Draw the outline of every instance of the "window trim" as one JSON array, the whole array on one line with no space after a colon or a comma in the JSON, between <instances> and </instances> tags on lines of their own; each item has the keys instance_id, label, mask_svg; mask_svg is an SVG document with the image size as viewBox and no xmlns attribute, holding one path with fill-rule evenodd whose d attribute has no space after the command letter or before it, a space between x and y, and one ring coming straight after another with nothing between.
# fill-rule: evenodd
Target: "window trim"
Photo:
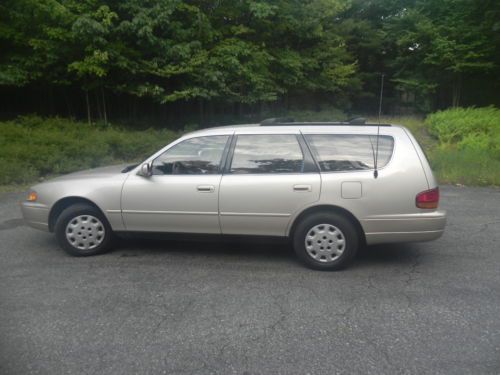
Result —
<instances>
[{"instance_id":1,"label":"window trim","mask_svg":"<svg viewBox=\"0 0 500 375\"><path fill-rule=\"evenodd\" d=\"M302 174L319 173L319 170L313 157L308 147L300 133L246 133L242 134L234 134L224 168L223 174L232 175L257 176L260 175L266 176L273 175L291 175ZM301 150L303 158L303 167L301 172L292 172L278 173L274 172L270 173L254 173L242 174L231 172L235 148L236 148L237 140L239 136L271 136L274 135L283 135L294 136Z\"/></svg>"},{"instance_id":2,"label":"window trim","mask_svg":"<svg viewBox=\"0 0 500 375\"><path fill-rule=\"evenodd\" d=\"M367 134L345 133L305 133L305 134L301 132L304 138L304 142L306 143L310 150L312 156L321 174L342 173L351 173L368 172L372 172L376 169L374 168L351 170L327 171L323 171L313 151L313 147L307 139L307 136L313 136L317 135L322 136L335 135L343 135L350 136L348 135L357 136L370 136L377 137L377 134ZM396 140L394 136L387 134L380 134L380 136L392 138L393 146L391 156L387 163L382 167L377 167L377 171L383 170L389 166L393 160L396 152Z\"/></svg>"},{"instance_id":3,"label":"window trim","mask_svg":"<svg viewBox=\"0 0 500 375\"><path fill-rule=\"evenodd\" d=\"M222 173L225 174L231 174L230 171L233 159L235 146L236 146L236 142L238 135L233 134L231 138L231 141L229 146L228 153L226 156L224 167Z\"/></svg>"},{"instance_id":4,"label":"window trim","mask_svg":"<svg viewBox=\"0 0 500 375\"><path fill-rule=\"evenodd\" d=\"M228 137L224 146L216 173L202 174L204 173L182 174L152 174L152 176L160 177L163 176L199 176L218 175L222 175L223 173L225 162L228 155L228 150L234 136L234 134L215 134L211 135L202 135L188 138L181 140L177 142L160 153L150 161L151 169L154 170L153 166L155 161L165 153L172 149L178 145L191 140L200 138L221 137Z\"/></svg>"},{"instance_id":5,"label":"window trim","mask_svg":"<svg viewBox=\"0 0 500 375\"><path fill-rule=\"evenodd\" d=\"M310 147L303 133L301 132L297 137L301 146L303 150L303 155L307 154L308 161L311 165L309 166L310 170L308 173L321 173L321 168L317 160L315 159L314 154Z\"/></svg>"}]
</instances>

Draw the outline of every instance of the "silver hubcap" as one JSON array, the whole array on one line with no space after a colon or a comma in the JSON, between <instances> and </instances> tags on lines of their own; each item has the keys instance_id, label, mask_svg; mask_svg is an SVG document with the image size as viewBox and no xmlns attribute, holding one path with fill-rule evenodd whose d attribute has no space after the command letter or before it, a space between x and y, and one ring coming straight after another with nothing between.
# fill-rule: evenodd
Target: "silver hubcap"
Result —
<instances>
[{"instance_id":1,"label":"silver hubcap","mask_svg":"<svg viewBox=\"0 0 500 375\"><path fill-rule=\"evenodd\" d=\"M91 250L97 247L103 242L105 234L105 228L101 221L96 217L89 215L82 215L74 218L68 222L65 233L68 241L72 246L80 250Z\"/></svg>"},{"instance_id":2,"label":"silver hubcap","mask_svg":"<svg viewBox=\"0 0 500 375\"><path fill-rule=\"evenodd\" d=\"M317 261L324 263L333 262L341 256L345 248L346 244L345 238L340 229L330 224L320 224L313 227L307 232L305 240L305 247L308 255Z\"/></svg>"}]
</instances>

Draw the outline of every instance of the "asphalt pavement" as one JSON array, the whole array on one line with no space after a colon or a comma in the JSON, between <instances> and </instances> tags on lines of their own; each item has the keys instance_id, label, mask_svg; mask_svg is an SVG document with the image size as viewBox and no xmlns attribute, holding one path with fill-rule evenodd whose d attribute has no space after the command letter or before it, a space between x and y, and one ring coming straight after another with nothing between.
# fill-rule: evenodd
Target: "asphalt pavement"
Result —
<instances>
[{"instance_id":1,"label":"asphalt pavement","mask_svg":"<svg viewBox=\"0 0 500 375\"><path fill-rule=\"evenodd\" d=\"M284 244L247 241L219 242L125 241L112 253L88 258L73 258L59 249L53 235L24 227L18 205L21 193L0 194L0 374L242 374L500 374L500 189L444 186L442 190L442 206L448 210L449 220L445 235L436 242L367 247L348 270L337 272L319 272L305 268L295 260L292 250Z\"/></svg>"}]
</instances>

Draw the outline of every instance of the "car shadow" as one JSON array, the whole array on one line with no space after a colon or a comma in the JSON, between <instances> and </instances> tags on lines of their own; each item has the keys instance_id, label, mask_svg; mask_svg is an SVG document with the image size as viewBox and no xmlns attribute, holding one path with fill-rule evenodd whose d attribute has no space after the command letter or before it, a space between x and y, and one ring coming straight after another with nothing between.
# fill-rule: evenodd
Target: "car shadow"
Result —
<instances>
[{"instance_id":1,"label":"car shadow","mask_svg":"<svg viewBox=\"0 0 500 375\"><path fill-rule=\"evenodd\" d=\"M423 262L424 258L422 250L422 245L417 243L394 243L392 244L386 244L366 246L361 248L356 257L356 263L357 267L364 267L376 265L387 265L391 264L406 265L413 265L416 261Z\"/></svg>"},{"instance_id":2,"label":"car shadow","mask_svg":"<svg viewBox=\"0 0 500 375\"><path fill-rule=\"evenodd\" d=\"M163 253L182 254L193 256L203 255L204 256L233 256L256 257L286 258L293 255L293 251L286 241L264 241L248 239L230 240L225 239L195 240L160 239L134 238L132 239L120 239L116 249L122 257L133 256L141 256L149 254L159 254Z\"/></svg>"},{"instance_id":3,"label":"car shadow","mask_svg":"<svg viewBox=\"0 0 500 375\"><path fill-rule=\"evenodd\" d=\"M239 238L223 238L219 237L204 239L188 239L176 238L172 239L164 238L160 239L135 237L128 238L119 238L113 251L103 256L118 257L135 257L155 259L163 255L170 254L177 257L201 257L229 263L238 260L261 263L265 262L282 263L298 263L292 247L290 243L281 239L257 238L247 237ZM425 245L417 243L399 243L391 244L365 246L360 248L354 262L350 267L357 268L383 267L388 265L413 266L415 262L424 263L426 259ZM37 246L54 250L59 247L55 238L52 234L36 238ZM65 253L60 249L60 255Z\"/></svg>"},{"instance_id":4,"label":"car shadow","mask_svg":"<svg viewBox=\"0 0 500 375\"><path fill-rule=\"evenodd\" d=\"M295 260L295 255L291 243L281 240L258 240L250 238L238 239L183 240L175 239L155 239L134 238L130 239L121 239L113 253L121 257L146 257L150 255L159 255L167 253L179 256L195 257L200 256L212 258L229 259L235 258L258 261L290 262ZM409 265L415 263L415 259L422 257L421 244L400 243L398 244L374 245L360 248L355 260L354 267L367 267L374 265L394 264Z\"/></svg>"}]
</instances>

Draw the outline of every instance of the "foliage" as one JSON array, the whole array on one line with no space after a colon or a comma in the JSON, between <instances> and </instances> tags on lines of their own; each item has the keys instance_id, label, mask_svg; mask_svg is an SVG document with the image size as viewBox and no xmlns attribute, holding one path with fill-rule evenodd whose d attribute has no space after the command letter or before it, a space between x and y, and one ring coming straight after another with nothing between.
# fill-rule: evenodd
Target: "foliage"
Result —
<instances>
[{"instance_id":1,"label":"foliage","mask_svg":"<svg viewBox=\"0 0 500 375\"><path fill-rule=\"evenodd\" d=\"M204 105L222 105L229 112L236 106L259 107L267 103L282 103L289 111L289 98L296 98L299 103L310 98L311 103L326 103L349 110L353 102L365 103L370 111L377 102L380 72L387 74L387 97L397 102L397 92L409 92L415 94L414 107L427 112L437 105L459 105L465 85L480 78L493 90L497 87L500 44L500 5L499 1L440 0L376 0L254 0L209 2L198 0L59 0L5 0L0 3L0 86L21 93L30 90L45 92L61 89L56 100L70 100L61 96L65 89L83 89L87 95L71 95L73 100L85 100L85 116L97 112L106 120L106 96L145 100L158 106L188 102L206 112ZM442 96L446 102L436 103Z\"/></svg>"},{"instance_id":2,"label":"foliage","mask_svg":"<svg viewBox=\"0 0 500 375\"><path fill-rule=\"evenodd\" d=\"M9 52L0 59L0 84L24 86L33 82L44 81L54 84L73 81L86 90L104 86L117 93L126 93L133 96L151 98L160 103L197 99L218 99L226 102L247 103L275 101L279 95L297 89L305 89L309 92L337 92L348 85L356 69L354 59L346 53L331 21L347 6L344 0L274 1L270 4L264 1L217 2L166 0L140 2L136 0L101 0L80 2L75 0L65 0L60 3L48 0L9 0L1 8L0 48Z\"/></svg>"},{"instance_id":3,"label":"foliage","mask_svg":"<svg viewBox=\"0 0 500 375\"><path fill-rule=\"evenodd\" d=\"M343 121L347 119L346 114L342 111L338 109L333 108L317 111L290 111L285 114L284 113L284 117L290 117L297 121L317 121L321 122L330 121Z\"/></svg>"},{"instance_id":4,"label":"foliage","mask_svg":"<svg viewBox=\"0 0 500 375\"><path fill-rule=\"evenodd\" d=\"M463 76L468 73L482 72L486 73L495 67L493 59L495 52L495 46L491 38L495 34L492 29L496 20L485 16L485 8L483 3L466 0L441 0L439 1L416 1L416 6L409 8L403 8L400 15L389 21L386 26L389 35L394 35L394 43L397 53L392 63L397 70L398 82L401 86L416 90L418 94L433 92L439 83L443 87L450 87L452 91L452 105L457 106L460 100ZM499 6L491 3L488 11L500 11Z\"/></svg>"},{"instance_id":5,"label":"foliage","mask_svg":"<svg viewBox=\"0 0 500 375\"><path fill-rule=\"evenodd\" d=\"M344 13L341 23L341 32L347 43L347 48L359 61L359 76L363 83L364 91L361 95L370 97L377 94L380 73L385 73L388 79L386 93L401 104L405 101L398 98L398 94L411 93L414 97L411 103L414 109L427 113L438 107L457 106L466 99L476 104L484 100L498 104L498 96L490 97L484 87L498 87L498 73L500 58L500 36L498 32L500 28L500 2L492 0L480 1L458 0L379 0L375 1L353 0L352 6ZM484 85L481 91L473 85L478 79ZM465 88L478 90L471 95ZM481 97L473 96L481 93Z\"/></svg>"},{"instance_id":6,"label":"foliage","mask_svg":"<svg viewBox=\"0 0 500 375\"><path fill-rule=\"evenodd\" d=\"M97 167L103 165L128 161L139 161L156 151L173 140L178 134L167 130L159 131L148 130L142 131L123 130L110 126L100 128L95 125L58 118L44 119L36 116L18 117L14 121L0 122L0 185L27 183L48 175L61 174L83 169Z\"/></svg>"},{"instance_id":7,"label":"foliage","mask_svg":"<svg viewBox=\"0 0 500 375\"><path fill-rule=\"evenodd\" d=\"M500 109L492 107L484 108L456 108L437 112L428 116L426 120L426 124L431 134L436 135L442 147L456 147L461 150L466 149L480 149L491 152L491 156L500 158Z\"/></svg>"},{"instance_id":8,"label":"foliage","mask_svg":"<svg viewBox=\"0 0 500 375\"><path fill-rule=\"evenodd\" d=\"M449 183L467 185L475 185L484 186L493 185L500 186L500 159L497 157L492 157L488 150L482 149L460 149L453 147L438 147L428 153L432 167L438 178L441 183Z\"/></svg>"},{"instance_id":9,"label":"foliage","mask_svg":"<svg viewBox=\"0 0 500 375\"><path fill-rule=\"evenodd\" d=\"M485 185L487 184L500 185L500 110L493 107L483 108L456 108L438 112L428 116L425 122L425 126L433 136L437 138L439 143L430 153L433 165L438 171L443 181Z\"/></svg>"},{"instance_id":10,"label":"foliage","mask_svg":"<svg viewBox=\"0 0 500 375\"><path fill-rule=\"evenodd\" d=\"M40 178L113 163L139 161L170 142L180 134L165 130L159 131L155 130L133 131L114 126L84 123L60 118L49 118L45 119L35 116L24 116L12 121L0 122L0 185L30 183ZM494 108L459 108L432 114L425 121L416 117L399 117L381 118L382 122L400 124L410 129L426 152L436 175L441 183L457 183L473 185L500 185L500 163L499 110ZM344 119L345 115L337 109L316 112L306 111L294 111L282 114L301 120L311 120L320 121L334 119ZM197 126L193 124L186 127L184 131L196 130Z\"/></svg>"},{"instance_id":11,"label":"foliage","mask_svg":"<svg viewBox=\"0 0 500 375\"><path fill-rule=\"evenodd\" d=\"M484 108L457 108L438 112L430 115L424 120L414 116L382 118L382 122L403 125L409 129L423 148L440 183L448 183L470 185L495 185L500 186L500 110L490 107ZM377 121L373 117L371 121Z\"/></svg>"}]
</instances>

